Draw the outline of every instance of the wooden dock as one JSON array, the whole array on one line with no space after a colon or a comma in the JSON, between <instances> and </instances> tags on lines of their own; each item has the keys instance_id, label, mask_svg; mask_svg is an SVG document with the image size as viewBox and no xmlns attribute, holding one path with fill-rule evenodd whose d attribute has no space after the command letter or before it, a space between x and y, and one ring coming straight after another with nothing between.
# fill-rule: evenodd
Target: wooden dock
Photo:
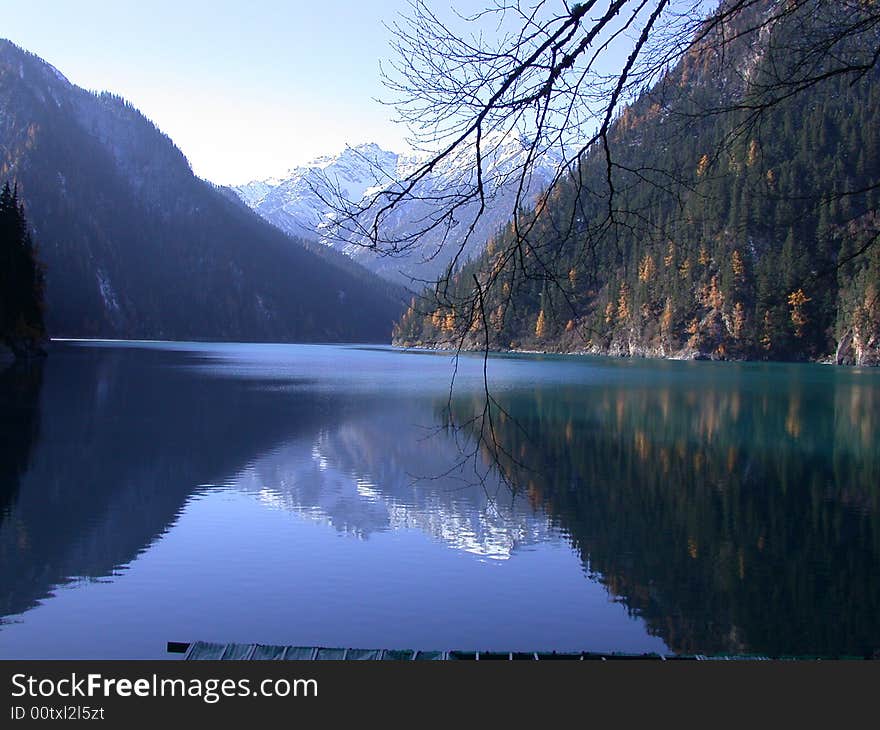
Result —
<instances>
[{"instance_id":1,"label":"wooden dock","mask_svg":"<svg viewBox=\"0 0 880 730\"><path fill-rule=\"evenodd\" d=\"M197 641L192 643L168 642L167 649L169 653L184 654L184 659L193 661L262 660L286 661L292 660L429 661L473 661L500 660L504 661L571 660L577 661L640 660L740 660L765 661L771 658L764 656L726 656L567 652L497 652L450 650L380 649L332 648L325 647L287 646L234 643L218 643Z\"/></svg>"}]
</instances>

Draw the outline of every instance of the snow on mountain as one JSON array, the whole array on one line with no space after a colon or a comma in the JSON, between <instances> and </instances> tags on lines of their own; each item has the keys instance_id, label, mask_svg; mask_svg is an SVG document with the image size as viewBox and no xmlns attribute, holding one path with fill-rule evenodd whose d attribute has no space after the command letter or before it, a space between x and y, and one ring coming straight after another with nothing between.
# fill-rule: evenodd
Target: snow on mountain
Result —
<instances>
[{"instance_id":1,"label":"snow on mountain","mask_svg":"<svg viewBox=\"0 0 880 730\"><path fill-rule=\"evenodd\" d=\"M381 149L378 145L370 143L348 148L336 155L319 157L304 166L291 169L284 178L255 181L233 188L245 203L267 220L288 233L299 236L316 237L318 228L334 207L344 200L359 202L368 189L389 184L395 174L399 155Z\"/></svg>"},{"instance_id":2,"label":"snow on mountain","mask_svg":"<svg viewBox=\"0 0 880 730\"><path fill-rule=\"evenodd\" d=\"M260 181L256 180L244 185L236 187L235 191L239 196L249 207L253 208L257 206L281 181L276 178Z\"/></svg>"},{"instance_id":3,"label":"snow on mountain","mask_svg":"<svg viewBox=\"0 0 880 730\"><path fill-rule=\"evenodd\" d=\"M391 280L414 286L420 281L433 279L442 274L459 248L480 203L474 201L458 209L456 219L466 223L453 228L444 244L439 230L420 237L418 246L403 256L379 256L365 246L366 241L353 236L343 237L335 226L333 210L345 202L360 203L366 196L394 186L426 160L425 155L401 155L384 150L375 144L362 144L335 155L320 157L305 166L292 169L282 180L256 181L233 188L245 203L274 225L291 234L316 238L331 247L339 248L369 269ZM491 133L482 140L483 180L488 204L462 254L462 261L479 254L492 234L509 221L519 183L519 172L527 154L528 142L516 133ZM436 204L428 201L432 198L446 199L472 187L476 181L476 151L474 146L465 146L443 161L418 184L413 199L399 205L384 223L383 236L389 239L404 237L437 211ZM561 156L546 153L535 165L524 195L526 205L532 203L551 181L561 161Z\"/></svg>"}]
</instances>

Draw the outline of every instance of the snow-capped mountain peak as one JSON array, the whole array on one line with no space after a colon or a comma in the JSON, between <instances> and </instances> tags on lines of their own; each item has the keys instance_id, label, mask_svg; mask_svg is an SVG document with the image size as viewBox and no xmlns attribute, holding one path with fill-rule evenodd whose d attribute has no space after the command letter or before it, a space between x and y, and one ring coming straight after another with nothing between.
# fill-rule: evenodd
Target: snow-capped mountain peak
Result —
<instances>
[{"instance_id":1,"label":"snow-capped mountain peak","mask_svg":"<svg viewBox=\"0 0 880 730\"><path fill-rule=\"evenodd\" d=\"M385 150L374 142L347 147L335 154L319 156L305 165L291 169L284 179L255 181L233 188L243 201L267 220L290 234L317 238L328 245L339 247L368 268L397 281L431 278L444 270L449 260L436 254L439 241L424 240L425 255L413 250L406 260L375 256L358 240L340 241L338 235L328 235L334 228L334 210L361 202L395 185L421 167L430 157L428 153L400 154ZM517 132L493 131L482 137L480 147L484 185L498 203L484 214L465 254L469 256L479 252L490 235L507 222L519 180L518 176L529 153L529 140ZM449 199L458 190L464 191L476 181L477 151L474 139L443 160L419 182L416 197L424 198L401 205L388 225L394 228L383 233L387 236L405 235L427 214L426 201L433 197ZM527 203L533 200L548 184L558 168L562 157L544 152L534 164L526 192ZM454 240L446 247L451 253L459 249ZM463 216L468 212L463 209L458 212Z\"/></svg>"},{"instance_id":2,"label":"snow-capped mountain peak","mask_svg":"<svg viewBox=\"0 0 880 730\"><path fill-rule=\"evenodd\" d=\"M388 184L395 178L398 154L384 150L373 142L345 148L337 154L320 156L304 165L290 169L283 179L258 180L233 188L244 202L281 229L293 235L315 237L318 227L336 204L345 201L359 202L369 188Z\"/></svg>"}]
</instances>

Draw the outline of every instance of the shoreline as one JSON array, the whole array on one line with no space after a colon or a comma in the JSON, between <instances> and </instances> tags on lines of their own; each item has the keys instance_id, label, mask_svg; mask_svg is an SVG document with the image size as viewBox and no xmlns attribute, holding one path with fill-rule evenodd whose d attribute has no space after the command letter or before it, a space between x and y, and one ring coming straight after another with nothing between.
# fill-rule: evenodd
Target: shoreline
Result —
<instances>
[{"instance_id":1,"label":"shoreline","mask_svg":"<svg viewBox=\"0 0 880 730\"><path fill-rule=\"evenodd\" d=\"M607 358L619 360L654 360L659 361L800 364L811 364L850 368L879 368L880 364L856 364L838 363L832 354L819 359L788 360L775 360L740 357L718 357L695 351L691 352L682 351L668 355L642 350L628 354L604 350L567 350L520 348L493 348L488 352L492 355L548 355ZM167 340L143 339L78 338L59 337L50 339L51 343L80 343L136 344L231 344L272 346L279 345L354 346L368 346L391 347L398 349L455 354L460 349L454 345L398 342L261 342L210 340ZM8 364L17 360L11 350L0 345L0 365ZM482 347L461 347L461 352L476 354L483 352Z\"/></svg>"},{"instance_id":2,"label":"shoreline","mask_svg":"<svg viewBox=\"0 0 880 730\"><path fill-rule=\"evenodd\" d=\"M844 368L871 369L880 368L880 364L849 364L837 362L832 354L819 359L781 360L760 359L743 357L717 357L698 352L681 352L669 355L650 353L642 351L630 354L596 350L560 350L548 349L544 350L521 348L489 349L491 355L515 354L571 356L586 357L599 357L620 360L644 360L694 362L757 363L776 364L808 364L832 366ZM392 346L403 349L456 353L460 349L455 346L420 344L409 344L398 342L392 342ZM480 353L484 348L472 347L462 347L460 351L464 353Z\"/></svg>"}]
</instances>

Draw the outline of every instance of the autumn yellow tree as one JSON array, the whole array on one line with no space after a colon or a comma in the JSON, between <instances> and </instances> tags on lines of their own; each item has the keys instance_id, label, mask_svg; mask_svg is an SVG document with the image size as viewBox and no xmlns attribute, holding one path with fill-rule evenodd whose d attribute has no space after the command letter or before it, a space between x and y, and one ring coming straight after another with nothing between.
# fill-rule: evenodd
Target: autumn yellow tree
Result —
<instances>
[{"instance_id":1,"label":"autumn yellow tree","mask_svg":"<svg viewBox=\"0 0 880 730\"><path fill-rule=\"evenodd\" d=\"M811 299L807 297L801 288L789 293L788 302L791 313L791 321L795 328L795 336L799 338L803 336L803 329L808 320L804 311L804 307Z\"/></svg>"},{"instance_id":2,"label":"autumn yellow tree","mask_svg":"<svg viewBox=\"0 0 880 730\"><path fill-rule=\"evenodd\" d=\"M702 177L706 172L708 168L709 164L709 158L707 154L703 154L698 163L696 171L698 177Z\"/></svg>"},{"instance_id":3,"label":"autumn yellow tree","mask_svg":"<svg viewBox=\"0 0 880 730\"><path fill-rule=\"evenodd\" d=\"M750 142L747 155L747 165L750 167L754 165L757 161L759 156L759 148L757 140L753 139Z\"/></svg>"},{"instance_id":4,"label":"autumn yellow tree","mask_svg":"<svg viewBox=\"0 0 880 730\"><path fill-rule=\"evenodd\" d=\"M535 328L535 333L536 337L540 339L544 337L546 333L546 323L544 311L545 310L541 309L538 316Z\"/></svg>"},{"instance_id":5,"label":"autumn yellow tree","mask_svg":"<svg viewBox=\"0 0 880 730\"><path fill-rule=\"evenodd\" d=\"M668 268L674 264L675 258L675 245L673 241L669 241L668 243L666 255L664 257L664 266Z\"/></svg>"},{"instance_id":6,"label":"autumn yellow tree","mask_svg":"<svg viewBox=\"0 0 880 730\"><path fill-rule=\"evenodd\" d=\"M614 311L615 307L613 302L608 302L605 308L604 317L606 324L611 324L614 318Z\"/></svg>"},{"instance_id":7,"label":"autumn yellow tree","mask_svg":"<svg viewBox=\"0 0 880 730\"><path fill-rule=\"evenodd\" d=\"M686 330L690 336L688 340L688 346L691 348L695 348L698 341L700 329L698 320L694 317L689 324Z\"/></svg>"},{"instance_id":8,"label":"autumn yellow tree","mask_svg":"<svg viewBox=\"0 0 880 730\"><path fill-rule=\"evenodd\" d=\"M742 257L737 249L734 249L731 259L731 264L734 276L734 279L737 284L741 284L744 280L745 276L745 265Z\"/></svg>"},{"instance_id":9,"label":"autumn yellow tree","mask_svg":"<svg viewBox=\"0 0 880 730\"><path fill-rule=\"evenodd\" d=\"M639 281L644 283L652 280L656 273L656 267L653 256L648 252L641 261L638 270L638 277Z\"/></svg>"},{"instance_id":10,"label":"autumn yellow tree","mask_svg":"<svg viewBox=\"0 0 880 730\"><path fill-rule=\"evenodd\" d=\"M708 306L717 310L722 310L724 303L724 298L719 286L717 276L713 275L708 289L707 302Z\"/></svg>"},{"instance_id":11,"label":"autumn yellow tree","mask_svg":"<svg viewBox=\"0 0 880 730\"><path fill-rule=\"evenodd\" d=\"M630 318L630 314L629 305L628 301L629 297L629 289L626 283L622 282L620 287L618 299L617 314L618 320L622 322Z\"/></svg>"},{"instance_id":12,"label":"autumn yellow tree","mask_svg":"<svg viewBox=\"0 0 880 730\"><path fill-rule=\"evenodd\" d=\"M499 305L492 313L490 316L490 324L495 331L499 332L503 329L504 321L504 309L502 305Z\"/></svg>"},{"instance_id":13,"label":"autumn yellow tree","mask_svg":"<svg viewBox=\"0 0 880 730\"><path fill-rule=\"evenodd\" d=\"M539 340L544 338L544 335L547 334L547 321L544 315L544 310L542 309L538 314L538 320L535 324L535 335Z\"/></svg>"}]
</instances>

